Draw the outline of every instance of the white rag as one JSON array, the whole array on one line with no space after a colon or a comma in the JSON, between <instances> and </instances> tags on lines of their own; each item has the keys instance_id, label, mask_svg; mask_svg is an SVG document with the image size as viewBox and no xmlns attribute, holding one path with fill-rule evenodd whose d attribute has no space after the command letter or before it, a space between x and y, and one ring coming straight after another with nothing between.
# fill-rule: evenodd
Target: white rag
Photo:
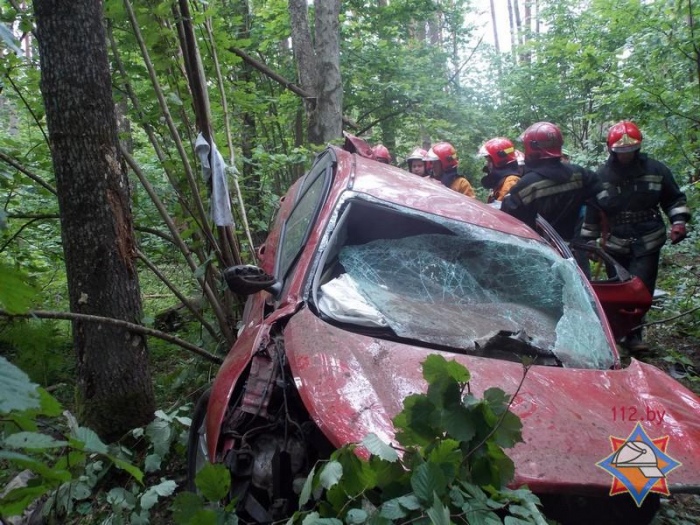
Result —
<instances>
[{"instance_id":1,"label":"white rag","mask_svg":"<svg viewBox=\"0 0 700 525\"><path fill-rule=\"evenodd\" d=\"M195 151L201 162L203 179L207 182L212 178L211 189L211 203L210 208L211 218L217 226L230 226L234 225L226 175L226 166L225 161L213 142L211 146L200 132L196 140L195 147ZM212 162L208 161L211 153Z\"/></svg>"}]
</instances>

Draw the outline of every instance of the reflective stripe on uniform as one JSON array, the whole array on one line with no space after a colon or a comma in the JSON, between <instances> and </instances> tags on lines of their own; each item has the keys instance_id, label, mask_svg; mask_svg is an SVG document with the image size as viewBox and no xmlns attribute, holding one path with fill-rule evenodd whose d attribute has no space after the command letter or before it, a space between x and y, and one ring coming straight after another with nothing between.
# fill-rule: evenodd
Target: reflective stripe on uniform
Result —
<instances>
[{"instance_id":1,"label":"reflective stripe on uniform","mask_svg":"<svg viewBox=\"0 0 700 525\"><path fill-rule=\"evenodd\" d=\"M657 184L661 185L663 180L663 176L659 174L646 174L642 176L635 178L635 182L646 182L650 184Z\"/></svg>"},{"instance_id":2,"label":"reflective stripe on uniform","mask_svg":"<svg viewBox=\"0 0 700 525\"><path fill-rule=\"evenodd\" d=\"M580 173L574 173L570 180L565 183L557 182L549 179L545 179L534 183L522 189L519 193L523 204L527 205L531 204L536 200L543 197L547 197L559 194L582 189L583 187L583 181Z\"/></svg>"},{"instance_id":3,"label":"reflective stripe on uniform","mask_svg":"<svg viewBox=\"0 0 700 525\"><path fill-rule=\"evenodd\" d=\"M599 224L583 223L581 228L580 233L582 237L591 238L596 238L600 236L601 230Z\"/></svg>"},{"instance_id":4,"label":"reflective stripe on uniform","mask_svg":"<svg viewBox=\"0 0 700 525\"><path fill-rule=\"evenodd\" d=\"M645 235L638 238L621 238L611 234L607 240L607 248L614 252L625 254L629 253L631 245L636 241L641 241L644 249L650 252L661 248L666 241L666 232L664 227L661 227Z\"/></svg>"},{"instance_id":5,"label":"reflective stripe on uniform","mask_svg":"<svg viewBox=\"0 0 700 525\"><path fill-rule=\"evenodd\" d=\"M667 215L670 217L677 215L683 214L688 215L690 214L690 209L686 206L677 206L667 211Z\"/></svg>"}]
</instances>

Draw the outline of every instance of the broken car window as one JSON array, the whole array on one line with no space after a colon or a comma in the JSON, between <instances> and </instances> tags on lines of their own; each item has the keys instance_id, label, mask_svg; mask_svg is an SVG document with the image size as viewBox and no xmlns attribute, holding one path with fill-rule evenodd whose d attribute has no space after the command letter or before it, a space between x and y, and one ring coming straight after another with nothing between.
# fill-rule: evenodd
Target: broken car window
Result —
<instances>
[{"instance_id":1,"label":"broken car window","mask_svg":"<svg viewBox=\"0 0 700 525\"><path fill-rule=\"evenodd\" d=\"M425 234L394 239L378 239L365 244L344 246L340 252L339 261L361 297L380 318L372 322L379 327L385 322L397 336L467 351L477 351L504 334L516 334L547 354L554 355L563 366L579 368L607 368L613 365L613 357L592 297L585 286L573 260L563 259L548 246L538 242L463 223L449 225L455 234Z\"/></svg>"}]
</instances>

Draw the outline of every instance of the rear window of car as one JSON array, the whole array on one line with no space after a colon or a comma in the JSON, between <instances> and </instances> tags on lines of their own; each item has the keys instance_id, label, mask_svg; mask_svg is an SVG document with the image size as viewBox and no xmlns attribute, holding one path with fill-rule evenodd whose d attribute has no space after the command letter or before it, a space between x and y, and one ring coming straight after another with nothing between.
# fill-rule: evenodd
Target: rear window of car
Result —
<instances>
[{"instance_id":1,"label":"rear window of car","mask_svg":"<svg viewBox=\"0 0 700 525\"><path fill-rule=\"evenodd\" d=\"M330 153L326 152L320 156L305 177L300 188L295 205L284 225L277 262L276 275L281 279L285 278L302 248L306 242L324 198L327 193L333 173L334 159Z\"/></svg>"}]
</instances>

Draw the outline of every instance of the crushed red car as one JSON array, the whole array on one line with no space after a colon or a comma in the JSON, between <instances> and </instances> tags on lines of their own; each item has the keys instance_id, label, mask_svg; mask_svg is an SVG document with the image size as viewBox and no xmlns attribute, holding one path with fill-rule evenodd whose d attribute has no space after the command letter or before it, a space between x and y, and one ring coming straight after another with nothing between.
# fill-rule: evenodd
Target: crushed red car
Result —
<instances>
[{"instance_id":1,"label":"crushed red car","mask_svg":"<svg viewBox=\"0 0 700 525\"><path fill-rule=\"evenodd\" d=\"M615 278L591 285L576 264L568 248L543 220L537 232L510 216L431 181L340 148L328 147L285 195L266 243L259 248L259 266L239 266L224 272L231 290L249 296L237 339L212 384L195 409L188 451L189 480L206 461L224 463L231 471L232 489L243 522L269 523L293 513L298 490L310 468L336 448L374 433L389 442L393 439L392 419L401 409L405 396L426 390L420 363L432 352L463 363L471 372L470 390L478 395L494 385L515 396L511 410L523 420L523 442L506 451L516 464L514 486L526 484L562 522L647 522L658 508L659 494L650 494L640 506L627 495L610 496L612 477L598 464L611 454L611 438L627 438L638 423L653 438L668 436L666 453L680 464L665 479L670 492L700 492L700 399L661 370L634 359L623 368L614 340L640 321L652 298L618 264ZM525 356L534 361L519 391Z\"/></svg>"}]
</instances>

